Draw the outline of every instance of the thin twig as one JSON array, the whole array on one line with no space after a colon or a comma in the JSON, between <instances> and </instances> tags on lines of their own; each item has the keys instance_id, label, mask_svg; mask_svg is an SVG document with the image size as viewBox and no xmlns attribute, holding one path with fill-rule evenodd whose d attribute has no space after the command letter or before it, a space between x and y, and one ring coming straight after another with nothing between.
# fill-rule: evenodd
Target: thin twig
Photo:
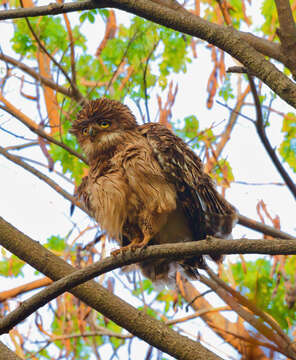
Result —
<instances>
[{"instance_id":1,"label":"thin twig","mask_svg":"<svg viewBox=\"0 0 296 360\"><path fill-rule=\"evenodd\" d=\"M270 325L283 339L283 340L289 344L291 342L290 338L286 335L277 322L270 316L260 309L253 303L239 293L239 292L232 288L222 280L209 268L208 267L207 271L211 278L227 291L229 293L238 300L238 302L242 305L246 307L253 313L260 317L263 321Z\"/></svg>"},{"instance_id":2,"label":"thin twig","mask_svg":"<svg viewBox=\"0 0 296 360\"><path fill-rule=\"evenodd\" d=\"M33 36L39 47L51 60L63 74L69 83L74 92L78 92L78 91L76 87L73 83L71 79L66 71L56 59L50 54L42 43L37 35L34 30L30 22L26 16L25 19L25 20ZM20 4L24 9L23 0L20 0Z\"/></svg>"},{"instance_id":3,"label":"thin twig","mask_svg":"<svg viewBox=\"0 0 296 360\"><path fill-rule=\"evenodd\" d=\"M0 60L2 60L6 63L9 63L17 67L23 71L31 76L42 84L46 85L54 90L59 92L66 96L71 98L73 97L78 101L73 94L70 89L64 87L59 85L51 79L44 77L37 72L31 67L11 57L0 52Z\"/></svg>"},{"instance_id":4,"label":"thin twig","mask_svg":"<svg viewBox=\"0 0 296 360\"><path fill-rule=\"evenodd\" d=\"M268 326L258 319L254 314L247 310L234 298L217 282L202 275L200 275L200 280L205 284L215 291L221 298L224 301L230 306L231 306L236 313L256 329L269 340L277 344L283 354L287 356L292 359L296 359L296 355L292 349L289 345L291 345L291 341L287 342L279 335L273 331L273 329Z\"/></svg>"},{"instance_id":5,"label":"thin twig","mask_svg":"<svg viewBox=\"0 0 296 360\"><path fill-rule=\"evenodd\" d=\"M160 41L160 38L154 45L149 53L147 58L146 61L143 76L144 91L145 99L145 105L147 118L147 122L150 123L150 116L148 103L147 84L147 79L146 79L148 67L149 61L150 60Z\"/></svg>"},{"instance_id":6,"label":"thin twig","mask_svg":"<svg viewBox=\"0 0 296 360\"><path fill-rule=\"evenodd\" d=\"M5 150L9 151L10 150L19 150L29 147L33 146L38 145L38 141L31 141L31 142L23 144L10 146L6 147L5 146Z\"/></svg>"},{"instance_id":7,"label":"thin twig","mask_svg":"<svg viewBox=\"0 0 296 360\"><path fill-rule=\"evenodd\" d=\"M82 211L86 212L89 216L91 216L89 213L79 201L75 197L71 195L63 189L56 183L51 179L36 169L31 166L20 159L20 157L13 155L7 152L4 148L0 146L0 154L1 154L16 164L22 167L45 182L56 191L72 203L79 207Z\"/></svg>"},{"instance_id":8,"label":"thin twig","mask_svg":"<svg viewBox=\"0 0 296 360\"><path fill-rule=\"evenodd\" d=\"M133 38L130 38L124 52L118 65L115 71L116 72L113 72L112 76L105 90L104 95L104 97L107 93L109 89L117 75L119 70L123 63L127 55L129 49L133 41L134 41L138 34L139 33L135 32L132 37Z\"/></svg>"},{"instance_id":9,"label":"thin twig","mask_svg":"<svg viewBox=\"0 0 296 360\"><path fill-rule=\"evenodd\" d=\"M255 84L252 76L248 74L249 83L250 83L251 90L254 100L256 112L256 116L257 118L255 124L257 132L264 147L273 163L276 168L294 197L296 200L296 186L282 165L277 156L275 150L271 146L265 132L265 126L263 118L261 106L259 98Z\"/></svg>"},{"instance_id":10,"label":"thin twig","mask_svg":"<svg viewBox=\"0 0 296 360\"><path fill-rule=\"evenodd\" d=\"M88 164L88 163L85 157L80 154L65 144L57 140L49 135L44 131L43 130L33 126L20 116L19 115L12 106L8 108L0 105L1 108L20 121L33 132L38 135L52 143L53 143L59 146L70 153L71 154L78 158L86 164Z\"/></svg>"},{"instance_id":11,"label":"thin twig","mask_svg":"<svg viewBox=\"0 0 296 360\"><path fill-rule=\"evenodd\" d=\"M28 158L23 156L19 156L20 159L26 161L36 164L47 169L48 169L48 165L46 165L40 162L33 159ZM52 172L53 172L58 175L70 184L74 186L74 182L72 181L68 178L62 173L58 171L53 169ZM7 147L4 149L8 149Z\"/></svg>"},{"instance_id":12,"label":"thin twig","mask_svg":"<svg viewBox=\"0 0 296 360\"><path fill-rule=\"evenodd\" d=\"M267 186L271 185L282 186L286 186L286 184L285 183L277 182L270 182L262 183L250 182L240 181L236 180L238 181L234 181L234 183L241 184L241 185L258 186Z\"/></svg>"},{"instance_id":13,"label":"thin twig","mask_svg":"<svg viewBox=\"0 0 296 360\"><path fill-rule=\"evenodd\" d=\"M219 101L220 100L216 100L217 103L222 106L233 112L246 119L252 122L253 123L255 123L255 121L251 118L245 115L240 112L239 112L232 108L228 105Z\"/></svg>"}]
</instances>

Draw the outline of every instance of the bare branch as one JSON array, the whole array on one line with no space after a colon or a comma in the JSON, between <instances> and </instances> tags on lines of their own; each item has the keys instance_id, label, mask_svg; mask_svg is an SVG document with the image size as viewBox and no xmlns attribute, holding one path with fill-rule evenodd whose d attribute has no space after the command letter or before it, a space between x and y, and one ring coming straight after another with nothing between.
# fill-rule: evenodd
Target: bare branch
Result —
<instances>
[{"instance_id":1,"label":"bare branch","mask_svg":"<svg viewBox=\"0 0 296 360\"><path fill-rule=\"evenodd\" d=\"M15 145L9 146L4 149L6 150L19 150L29 147L33 146L38 145L38 141L31 141L33 142L24 143L26 144Z\"/></svg>"},{"instance_id":2,"label":"bare branch","mask_svg":"<svg viewBox=\"0 0 296 360\"><path fill-rule=\"evenodd\" d=\"M31 76L42 84L43 84L59 92L68 97L77 99L73 95L71 90L59 85L51 79L44 77L37 72L31 67L11 57L0 52L0 59L17 67L23 71Z\"/></svg>"},{"instance_id":3,"label":"bare branch","mask_svg":"<svg viewBox=\"0 0 296 360\"><path fill-rule=\"evenodd\" d=\"M46 286L52 283L52 282L53 281L46 277L44 277L44 278L33 281L23 285L21 285L12 289L3 291L0 292L0 302L2 302L11 298L13 298L26 292L38 289L38 288Z\"/></svg>"},{"instance_id":4,"label":"bare branch","mask_svg":"<svg viewBox=\"0 0 296 360\"><path fill-rule=\"evenodd\" d=\"M145 62L145 66L143 76L144 93L145 99L145 106L147 118L147 122L150 122L150 115L148 103L147 84L147 79L146 79L149 62L152 56L158 45L160 40L158 40L154 45L149 53L147 58Z\"/></svg>"},{"instance_id":5,"label":"bare branch","mask_svg":"<svg viewBox=\"0 0 296 360\"><path fill-rule=\"evenodd\" d=\"M217 335L230 344L248 359L254 358L255 359L269 360L260 347L255 345L251 347L246 346L245 342L240 340L242 339L238 336L242 336L248 340L252 338L246 326L242 324L234 323L226 318L220 313L206 313L200 315L203 320ZM211 305L201 294L188 280L180 277L180 279L177 283L178 289L186 301L191 304L192 308L196 311L205 308L211 307ZM226 328L232 335L225 331Z\"/></svg>"},{"instance_id":6,"label":"bare branch","mask_svg":"<svg viewBox=\"0 0 296 360\"><path fill-rule=\"evenodd\" d=\"M239 214L238 217L238 224L267 235L269 235L275 238L277 237L285 239L294 239L296 238L284 232L267 225L258 222L254 220Z\"/></svg>"},{"instance_id":7,"label":"bare branch","mask_svg":"<svg viewBox=\"0 0 296 360\"><path fill-rule=\"evenodd\" d=\"M114 337L120 339L129 339L133 337L133 335L131 334L123 334L114 332L106 328L97 326L95 327L100 329L96 331L95 331L74 334L70 334L58 336L54 336L49 339L52 342L61 340L70 339L81 337L88 337L101 336L105 336ZM44 340L47 341L49 340Z\"/></svg>"},{"instance_id":8,"label":"bare branch","mask_svg":"<svg viewBox=\"0 0 296 360\"><path fill-rule=\"evenodd\" d=\"M296 360L296 355L290 346L291 342L289 339L289 343L285 341L269 327L242 306L217 282L202 275L200 275L201 281L208 286L218 294L228 305L232 307L235 312L246 321L250 324L269 340L277 344L280 352L292 359Z\"/></svg>"},{"instance_id":9,"label":"bare branch","mask_svg":"<svg viewBox=\"0 0 296 360\"><path fill-rule=\"evenodd\" d=\"M288 336L284 332L276 321L270 316L256 306L253 302L249 300L245 297L240 294L239 292L232 288L222 280L208 267L207 271L210 276L216 283L222 287L235 298L237 299L239 303L249 309L253 313L261 318L265 322L270 325L272 329L276 331L278 335L282 338L278 344L280 347L283 341L290 346L290 340Z\"/></svg>"},{"instance_id":10,"label":"bare branch","mask_svg":"<svg viewBox=\"0 0 296 360\"><path fill-rule=\"evenodd\" d=\"M88 211L75 197L71 195L63 189L56 183L51 179L33 167L21 160L20 157L11 154L7 152L4 148L0 146L0 154L4 155L6 158L18 165L22 167L45 182L52 188L72 203L79 207L82 211L86 212L89 216L91 216Z\"/></svg>"},{"instance_id":11,"label":"bare branch","mask_svg":"<svg viewBox=\"0 0 296 360\"><path fill-rule=\"evenodd\" d=\"M282 165L276 154L275 150L271 146L265 132L265 127L261 107L260 101L257 92L255 84L252 76L248 75L249 82L250 84L251 90L254 100L256 112L256 116L257 118L255 123L257 132L263 145L274 165L285 182L295 199L296 199L296 184L292 180Z\"/></svg>"},{"instance_id":12,"label":"bare branch","mask_svg":"<svg viewBox=\"0 0 296 360\"><path fill-rule=\"evenodd\" d=\"M14 105L10 103L2 96L1 91L0 94L0 101L4 102L6 106L1 108L13 116L20 121L33 132L52 143L53 143L59 146L81 160L86 164L88 164L86 158L65 144L57 140L49 135L44 131L42 129L38 128L38 125L31 120L17 109Z\"/></svg>"}]
</instances>

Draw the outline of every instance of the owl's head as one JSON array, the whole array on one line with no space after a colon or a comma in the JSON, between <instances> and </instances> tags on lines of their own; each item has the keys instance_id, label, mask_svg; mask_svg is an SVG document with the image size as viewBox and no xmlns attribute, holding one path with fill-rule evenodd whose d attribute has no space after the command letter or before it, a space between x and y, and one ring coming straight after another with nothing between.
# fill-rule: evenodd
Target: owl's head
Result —
<instances>
[{"instance_id":1,"label":"owl's head","mask_svg":"<svg viewBox=\"0 0 296 360\"><path fill-rule=\"evenodd\" d=\"M122 137L126 131L135 129L137 126L136 119L127 106L118 101L105 98L101 98L87 103L78 114L76 119L73 124L70 132L76 136L78 141L86 155L90 158L103 151L106 151L121 141Z\"/></svg>"}]
</instances>

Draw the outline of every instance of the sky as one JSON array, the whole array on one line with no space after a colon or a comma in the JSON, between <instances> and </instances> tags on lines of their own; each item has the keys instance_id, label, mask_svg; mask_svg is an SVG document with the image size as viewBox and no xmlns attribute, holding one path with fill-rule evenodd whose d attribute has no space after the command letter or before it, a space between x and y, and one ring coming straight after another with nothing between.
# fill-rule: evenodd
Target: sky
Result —
<instances>
[{"instance_id":1,"label":"sky","mask_svg":"<svg viewBox=\"0 0 296 360\"><path fill-rule=\"evenodd\" d=\"M66 235L74 222L82 228L91 222L86 215L76 208L72 218L69 214L70 204L47 185L26 171L0 156L0 214L4 219L35 240L43 242L50 236L54 234ZM199 120L202 128L207 128L215 122L217 124L224 120L218 128L222 129L229 116L229 110L215 103L213 109L209 110L206 107L207 94L206 89L209 74L212 68L210 57L210 51L199 45L197 49L198 57L192 64L188 65L187 73L176 76L174 80L179 82L179 90L173 110L173 120L182 119L186 116L195 114ZM232 166L235 180L256 183L282 182L281 178L268 157L256 133L254 125L246 119L239 118L231 137L231 143L226 146L224 153ZM295 233L295 201L287 189L281 186L270 185L260 186L248 186L236 183L227 192L227 199L244 215L259 221L256 211L256 205L259 200L263 199L272 215L279 215L283 231L290 233ZM34 114L34 103L30 104L19 96L19 82L17 81L8 87L8 96L25 113L36 118L38 114ZM0 110L0 126L32 139L32 134L22 125ZM272 128L267 131L270 142L274 146L278 146L282 140L281 127L281 117L271 114ZM7 53L7 39L12 38L12 30L8 22L0 22L0 34L5 33L6 37L1 37L0 44L3 51ZM254 238L260 238L260 234L238 225L233 232L233 238L249 237ZM0 292L24 283L23 278L18 277L13 282L0 278ZM73 193L73 186L56 175L49 173L47 169L37 168L60 183L69 193ZM98 34L103 35L103 31L96 31L96 36L88 36L88 46L90 53L94 54L99 42ZM0 146L8 146L16 143L16 139L0 130ZM23 155L45 163L44 159L37 150L32 147L22 152ZM293 110L281 100L277 99L272 105L282 111ZM221 344L216 340L220 350L236 356L226 344ZM255 120L255 115L252 107L245 107L242 112ZM211 334L201 321L197 321L197 327L203 331L207 338ZM91 232L82 239L84 245L93 239L95 233ZM151 113L158 111L156 102L150 102ZM29 282L33 269L27 269L25 282ZM230 57L226 56L227 67L236 64ZM220 302L212 295L208 295L206 299L212 299L218 307ZM138 117L138 111L132 103L126 102ZM228 256L226 261L236 261L237 256ZM238 75L232 74L232 81L235 85ZM296 176L286 167L294 180ZM0 64L0 77L3 69L3 64ZM121 13L120 18L124 20L126 15ZM125 297L124 288L120 296ZM95 34L87 28L88 34ZM248 97L247 101L252 103L252 98ZM56 165L55 170L61 170ZM11 52L7 55L15 56ZM110 250L115 249L112 244Z\"/></svg>"}]
</instances>

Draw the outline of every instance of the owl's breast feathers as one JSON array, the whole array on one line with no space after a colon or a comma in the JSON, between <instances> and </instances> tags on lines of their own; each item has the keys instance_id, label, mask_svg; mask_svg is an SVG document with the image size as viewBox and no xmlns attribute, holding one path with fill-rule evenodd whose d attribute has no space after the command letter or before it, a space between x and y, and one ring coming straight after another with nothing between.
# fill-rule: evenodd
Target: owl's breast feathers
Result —
<instances>
[{"instance_id":1,"label":"owl's breast feathers","mask_svg":"<svg viewBox=\"0 0 296 360\"><path fill-rule=\"evenodd\" d=\"M87 185L83 184L79 189L78 195L92 211L101 228L107 231L108 235L121 243L122 235L126 235L126 229L133 233L145 232L158 233L167 221L167 215L176 208L176 192L173 184L167 182L162 170L154 156L152 150L147 141L138 131L126 131L114 152L108 158L107 152L98 157L91 165L88 177ZM88 203L84 200L88 198Z\"/></svg>"}]
</instances>

